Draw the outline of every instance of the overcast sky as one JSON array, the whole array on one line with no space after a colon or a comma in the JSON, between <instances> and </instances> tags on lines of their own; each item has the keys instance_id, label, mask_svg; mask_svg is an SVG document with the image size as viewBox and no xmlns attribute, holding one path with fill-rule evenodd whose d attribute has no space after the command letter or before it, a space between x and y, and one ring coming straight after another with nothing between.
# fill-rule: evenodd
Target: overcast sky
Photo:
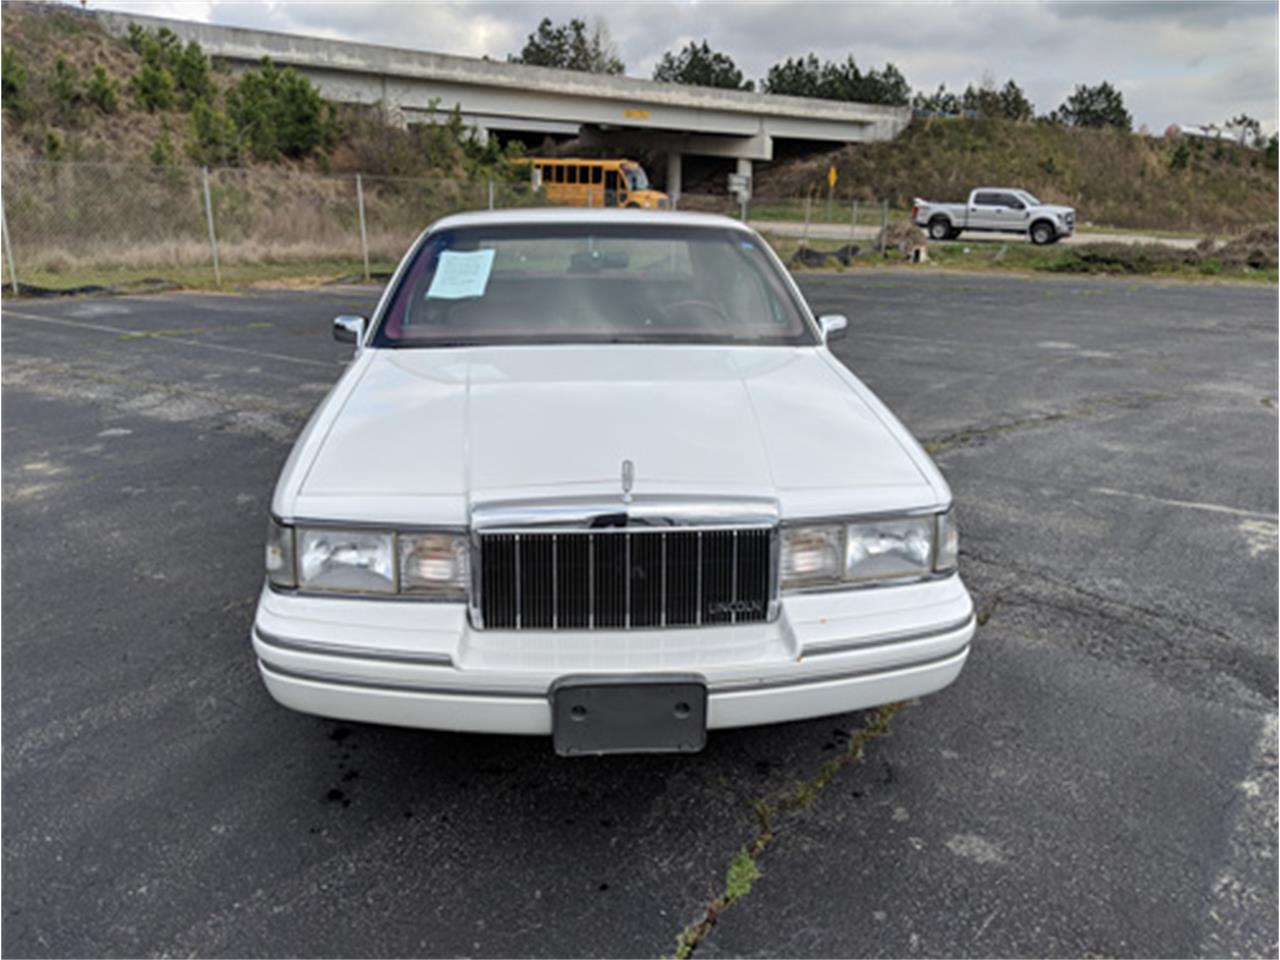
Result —
<instances>
[{"instance_id":1,"label":"overcast sky","mask_svg":"<svg viewBox=\"0 0 1280 960\"><path fill-rule=\"evenodd\" d=\"M232 0L88 0L91 6L422 49L502 59L518 50L543 15L558 22L577 16L606 23L631 76L649 77L662 52L705 37L714 48L730 54L747 76L759 79L775 61L812 52L825 59L843 59L851 53L863 68L895 62L914 88L932 90L942 83L956 90L989 74L999 83L1014 77L1042 113L1059 105L1075 84L1109 80L1120 88L1136 121L1159 133L1170 123L1222 122L1243 111L1259 119L1269 131L1277 126L1277 4L1273 2L1107 2L945 3L664 2L644 3L539 2L407 3L379 0L337 3L285 0L255 3Z\"/></svg>"}]
</instances>

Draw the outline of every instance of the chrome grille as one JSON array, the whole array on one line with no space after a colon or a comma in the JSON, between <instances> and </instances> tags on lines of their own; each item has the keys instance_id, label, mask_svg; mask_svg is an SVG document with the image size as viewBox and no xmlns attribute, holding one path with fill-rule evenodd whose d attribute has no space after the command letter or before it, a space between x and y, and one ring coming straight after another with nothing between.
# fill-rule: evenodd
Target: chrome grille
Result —
<instances>
[{"instance_id":1,"label":"chrome grille","mask_svg":"<svg viewBox=\"0 0 1280 960\"><path fill-rule=\"evenodd\" d=\"M485 629L630 629L766 621L773 595L773 532L771 528L688 530L612 528L564 532L497 532L480 534L476 609Z\"/></svg>"}]
</instances>

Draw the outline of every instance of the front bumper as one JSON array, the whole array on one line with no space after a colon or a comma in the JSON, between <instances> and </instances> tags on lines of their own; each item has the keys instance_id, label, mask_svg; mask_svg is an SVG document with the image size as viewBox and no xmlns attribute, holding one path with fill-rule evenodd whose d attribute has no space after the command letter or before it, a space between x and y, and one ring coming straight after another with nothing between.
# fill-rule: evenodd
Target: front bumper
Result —
<instances>
[{"instance_id":1,"label":"front bumper","mask_svg":"<svg viewBox=\"0 0 1280 960\"><path fill-rule=\"evenodd\" d=\"M933 692L953 682L966 661L975 627L972 603L958 575L924 583L864 590L786 596L775 622L666 630L602 631L491 631L470 629L463 605L306 597L263 591L253 631L253 645L266 688L279 703L303 712L356 721L454 731L549 735L552 721L549 689L562 675L692 673L704 678L708 689L708 728L721 729L816 717L872 707Z\"/></svg>"}]
</instances>

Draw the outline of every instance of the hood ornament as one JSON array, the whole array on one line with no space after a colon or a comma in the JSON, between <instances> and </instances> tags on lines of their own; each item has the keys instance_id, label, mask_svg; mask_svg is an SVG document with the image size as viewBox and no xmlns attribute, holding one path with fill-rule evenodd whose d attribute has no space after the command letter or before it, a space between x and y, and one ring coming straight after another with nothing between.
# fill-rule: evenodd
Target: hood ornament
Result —
<instances>
[{"instance_id":1,"label":"hood ornament","mask_svg":"<svg viewBox=\"0 0 1280 960\"><path fill-rule=\"evenodd\" d=\"M622 499L624 503L632 503L631 491L634 483L635 470L633 462L628 459L622 460L621 471L621 478L623 494Z\"/></svg>"}]
</instances>

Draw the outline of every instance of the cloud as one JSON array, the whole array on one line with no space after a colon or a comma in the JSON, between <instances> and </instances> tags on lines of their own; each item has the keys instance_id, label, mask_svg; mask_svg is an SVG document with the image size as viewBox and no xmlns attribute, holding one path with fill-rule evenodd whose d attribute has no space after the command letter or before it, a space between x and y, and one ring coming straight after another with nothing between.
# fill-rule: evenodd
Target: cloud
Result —
<instances>
[{"instance_id":1,"label":"cloud","mask_svg":"<svg viewBox=\"0 0 1280 960\"><path fill-rule=\"evenodd\" d=\"M1111 22L1139 21L1158 22L1176 22L1191 26L1222 25L1235 20L1255 18L1275 18L1276 4L1263 0L1136 0L1121 2L1102 2L1098 0L1052 0L1044 5L1054 14L1064 19L1087 19Z\"/></svg>"}]
</instances>

